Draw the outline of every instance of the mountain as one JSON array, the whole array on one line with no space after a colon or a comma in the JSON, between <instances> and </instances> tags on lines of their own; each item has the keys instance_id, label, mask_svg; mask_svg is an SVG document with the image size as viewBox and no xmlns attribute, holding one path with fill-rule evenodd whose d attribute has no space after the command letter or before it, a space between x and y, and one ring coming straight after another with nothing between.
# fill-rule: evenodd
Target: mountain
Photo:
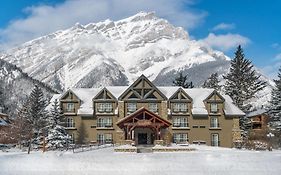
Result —
<instances>
[{"instance_id":1,"label":"mountain","mask_svg":"<svg viewBox=\"0 0 281 175\"><path fill-rule=\"evenodd\" d=\"M221 52L212 49L195 40L191 40L188 34L183 28L174 26L164 19L156 17L154 13L141 12L126 19L115 21L107 20L97 23L92 23L85 25L78 24L68 29L55 32L28 42L16 48L9 50L0 56L1 59L8 61L19 66L24 72L36 79L48 84L53 87L59 90L63 90L72 87L96 87L110 85L127 85L131 83L142 74L145 75L157 85L171 85L172 81L179 71L187 73L195 86L200 86L207 78L211 73L216 72L220 75L227 73L230 63L230 59ZM269 94L270 90L265 93Z\"/></svg>"},{"instance_id":2,"label":"mountain","mask_svg":"<svg viewBox=\"0 0 281 175\"><path fill-rule=\"evenodd\" d=\"M18 107L20 106L30 93L36 83L42 89L47 98L49 98L55 93L57 93L57 91L45 84L29 76L16 66L12 64L0 59L0 107L4 107L4 112L8 113L12 118L14 117L17 112Z\"/></svg>"}]
</instances>

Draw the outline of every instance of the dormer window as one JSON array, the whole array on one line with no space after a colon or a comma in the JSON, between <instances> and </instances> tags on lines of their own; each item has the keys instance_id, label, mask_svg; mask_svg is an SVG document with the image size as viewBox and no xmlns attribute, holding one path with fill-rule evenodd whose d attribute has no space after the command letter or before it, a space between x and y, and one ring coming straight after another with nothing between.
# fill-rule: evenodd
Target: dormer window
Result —
<instances>
[{"instance_id":1,"label":"dormer window","mask_svg":"<svg viewBox=\"0 0 281 175\"><path fill-rule=\"evenodd\" d=\"M218 111L218 104L216 103L210 103L210 112L213 113L217 113Z\"/></svg>"},{"instance_id":2,"label":"dormer window","mask_svg":"<svg viewBox=\"0 0 281 175\"><path fill-rule=\"evenodd\" d=\"M74 112L74 103L67 103L66 110L68 112Z\"/></svg>"},{"instance_id":3,"label":"dormer window","mask_svg":"<svg viewBox=\"0 0 281 175\"><path fill-rule=\"evenodd\" d=\"M135 103L128 103L127 106L127 111L128 113L132 113L136 111L137 109L137 104Z\"/></svg>"},{"instance_id":4,"label":"dormer window","mask_svg":"<svg viewBox=\"0 0 281 175\"><path fill-rule=\"evenodd\" d=\"M174 103L173 106L173 112L187 112L188 111L187 108L187 103Z\"/></svg>"},{"instance_id":5,"label":"dormer window","mask_svg":"<svg viewBox=\"0 0 281 175\"><path fill-rule=\"evenodd\" d=\"M113 110L112 103L99 103L98 106L98 112L103 113L111 113Z\"/></svg>"},{"instance_id":6,"label":"dormer window","mask_svg":"<svg viewBox=\"0 0 281 175\"><path fill-rule=\"evenodd\" d=\"M159 112L158 111L158 108L157 103L149 103L149 107L148 105L149 110L155 113Z\"/></svg>"}]
</instances>

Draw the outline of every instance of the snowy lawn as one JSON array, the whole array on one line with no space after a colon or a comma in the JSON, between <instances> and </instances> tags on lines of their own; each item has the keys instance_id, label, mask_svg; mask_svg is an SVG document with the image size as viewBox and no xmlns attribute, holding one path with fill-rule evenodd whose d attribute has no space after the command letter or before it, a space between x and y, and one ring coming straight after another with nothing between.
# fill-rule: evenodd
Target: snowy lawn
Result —
<instances>
[{"instance_id":1,"label":"snowy lawn","mask_svg":"<svg viewBox=\"0 0 281 175\"><path fill-rule=\"evenodd\" d=\"M246 174L280 175L281 171L281 151L257 151L239 150L223 148L216 148L205 146L192 146L197 148L197 151L168 153L118 153L114 152L112 147L80 153L64 152L49 152L45 153L39 152L32 152L30 156L22 152L0 152L0 175L18 174L23 175L43 175L47 174L54 175L90 174L91 175L127 175L142 174L149 175L153 174L170 175L185 175L190 174L194 175L201 174L241 175Z\"/></svg>"}]
</instances>

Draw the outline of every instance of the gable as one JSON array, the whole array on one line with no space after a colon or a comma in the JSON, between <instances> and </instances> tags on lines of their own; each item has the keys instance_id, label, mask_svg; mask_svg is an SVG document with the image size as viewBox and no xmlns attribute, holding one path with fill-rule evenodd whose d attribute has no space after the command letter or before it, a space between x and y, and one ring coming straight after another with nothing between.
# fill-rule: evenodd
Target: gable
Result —
<instances>
[{"instance_id":1,"label":"gable","mask_svg":"<svg viewBox=\"0 0 281 175\"><path fill-rule=\"evenodd\" d=\"M119 100L123 101L124 100L165 100L167 99L165 95L151 82L143 75L142 75L122 94L120 95Z\"/></svg>"},{"instance_id":2,"label":"gable","mask_svg":"<svg viewBox=\"0 0 281 175\"><path fill-rule=\"evenodd\" d=\"M215 89L204 101L209 102L219 102L223 103L225 100Z\"/></svg>"},{"instance_id":3,"label":"gable","mask_svg":"<svg viewBox=\"0 0 281 175\"><path fill-rule=\"evenodd\" d=\"M126 117L120 120L115 124L121 128L125 127L123 126L129 123L135 123L137 127L137 124L142 121L148 121L148 124L152 124L149 122L158 123L158 124L161 123L162 125L163 126L168 127L172 124L169 121L163 118L162 118L156 114L150 111L143 107Z\"/></svg>"},{"instance_id":4,"label":"gable","mask_svg":"<svg viewBox=\"0 0 281 175\"><path fill-rule=\"evenodd\" d=\"M191 102L192 100L192 98L181 88L179 88L169 99L169 101L184 101Z\"/></svg>"},{"instance_id":5,"label":"gable","mask_svg":"<svg viewBox=\"0 0 281 175\"><path fill-rule=\"evenodd\" d=\"M80 100L76 94L71 90L70 89L68 90L61 96L60 100L63 101L80 101Z\"/></svg>"},{"instance_id":6,"label":"gable","mask_svg":"<svg viewBox=\"0 0 281 175\"><path fill-rule=\"evenodd\" d=\"M116 101L116 99L112 94L110 91L105 88L104 88L92 99L96 101L99 100L107 100L112 101L112 100Z\"/></svg>"}]
</instances>

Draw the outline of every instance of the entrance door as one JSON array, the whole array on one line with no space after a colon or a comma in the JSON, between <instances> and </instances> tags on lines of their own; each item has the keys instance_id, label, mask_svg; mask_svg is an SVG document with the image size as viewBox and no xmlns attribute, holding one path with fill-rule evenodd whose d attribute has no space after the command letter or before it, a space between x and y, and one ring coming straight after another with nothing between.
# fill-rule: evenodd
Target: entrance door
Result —
<instances>
[{"instance_id":1,"label":"entrance door","mask_svg":"<svg viewBox=\"0 0 281 175\"><path fill-rule=\"evenodd\" d=\"M147 133L139 133L138 136L138 144L147 144Z\"/></svg>"},{"instance_id":2,"label":"entrance door","mask_svg":"<svg viewBox=\"0 0 281 175\"><path fill-rule=\"evenodd\" d=\"M211 140L211 146L219 146L219 135L217 134L212 134L211 137L212 135Z\"/></svg>"}]
</instances>

